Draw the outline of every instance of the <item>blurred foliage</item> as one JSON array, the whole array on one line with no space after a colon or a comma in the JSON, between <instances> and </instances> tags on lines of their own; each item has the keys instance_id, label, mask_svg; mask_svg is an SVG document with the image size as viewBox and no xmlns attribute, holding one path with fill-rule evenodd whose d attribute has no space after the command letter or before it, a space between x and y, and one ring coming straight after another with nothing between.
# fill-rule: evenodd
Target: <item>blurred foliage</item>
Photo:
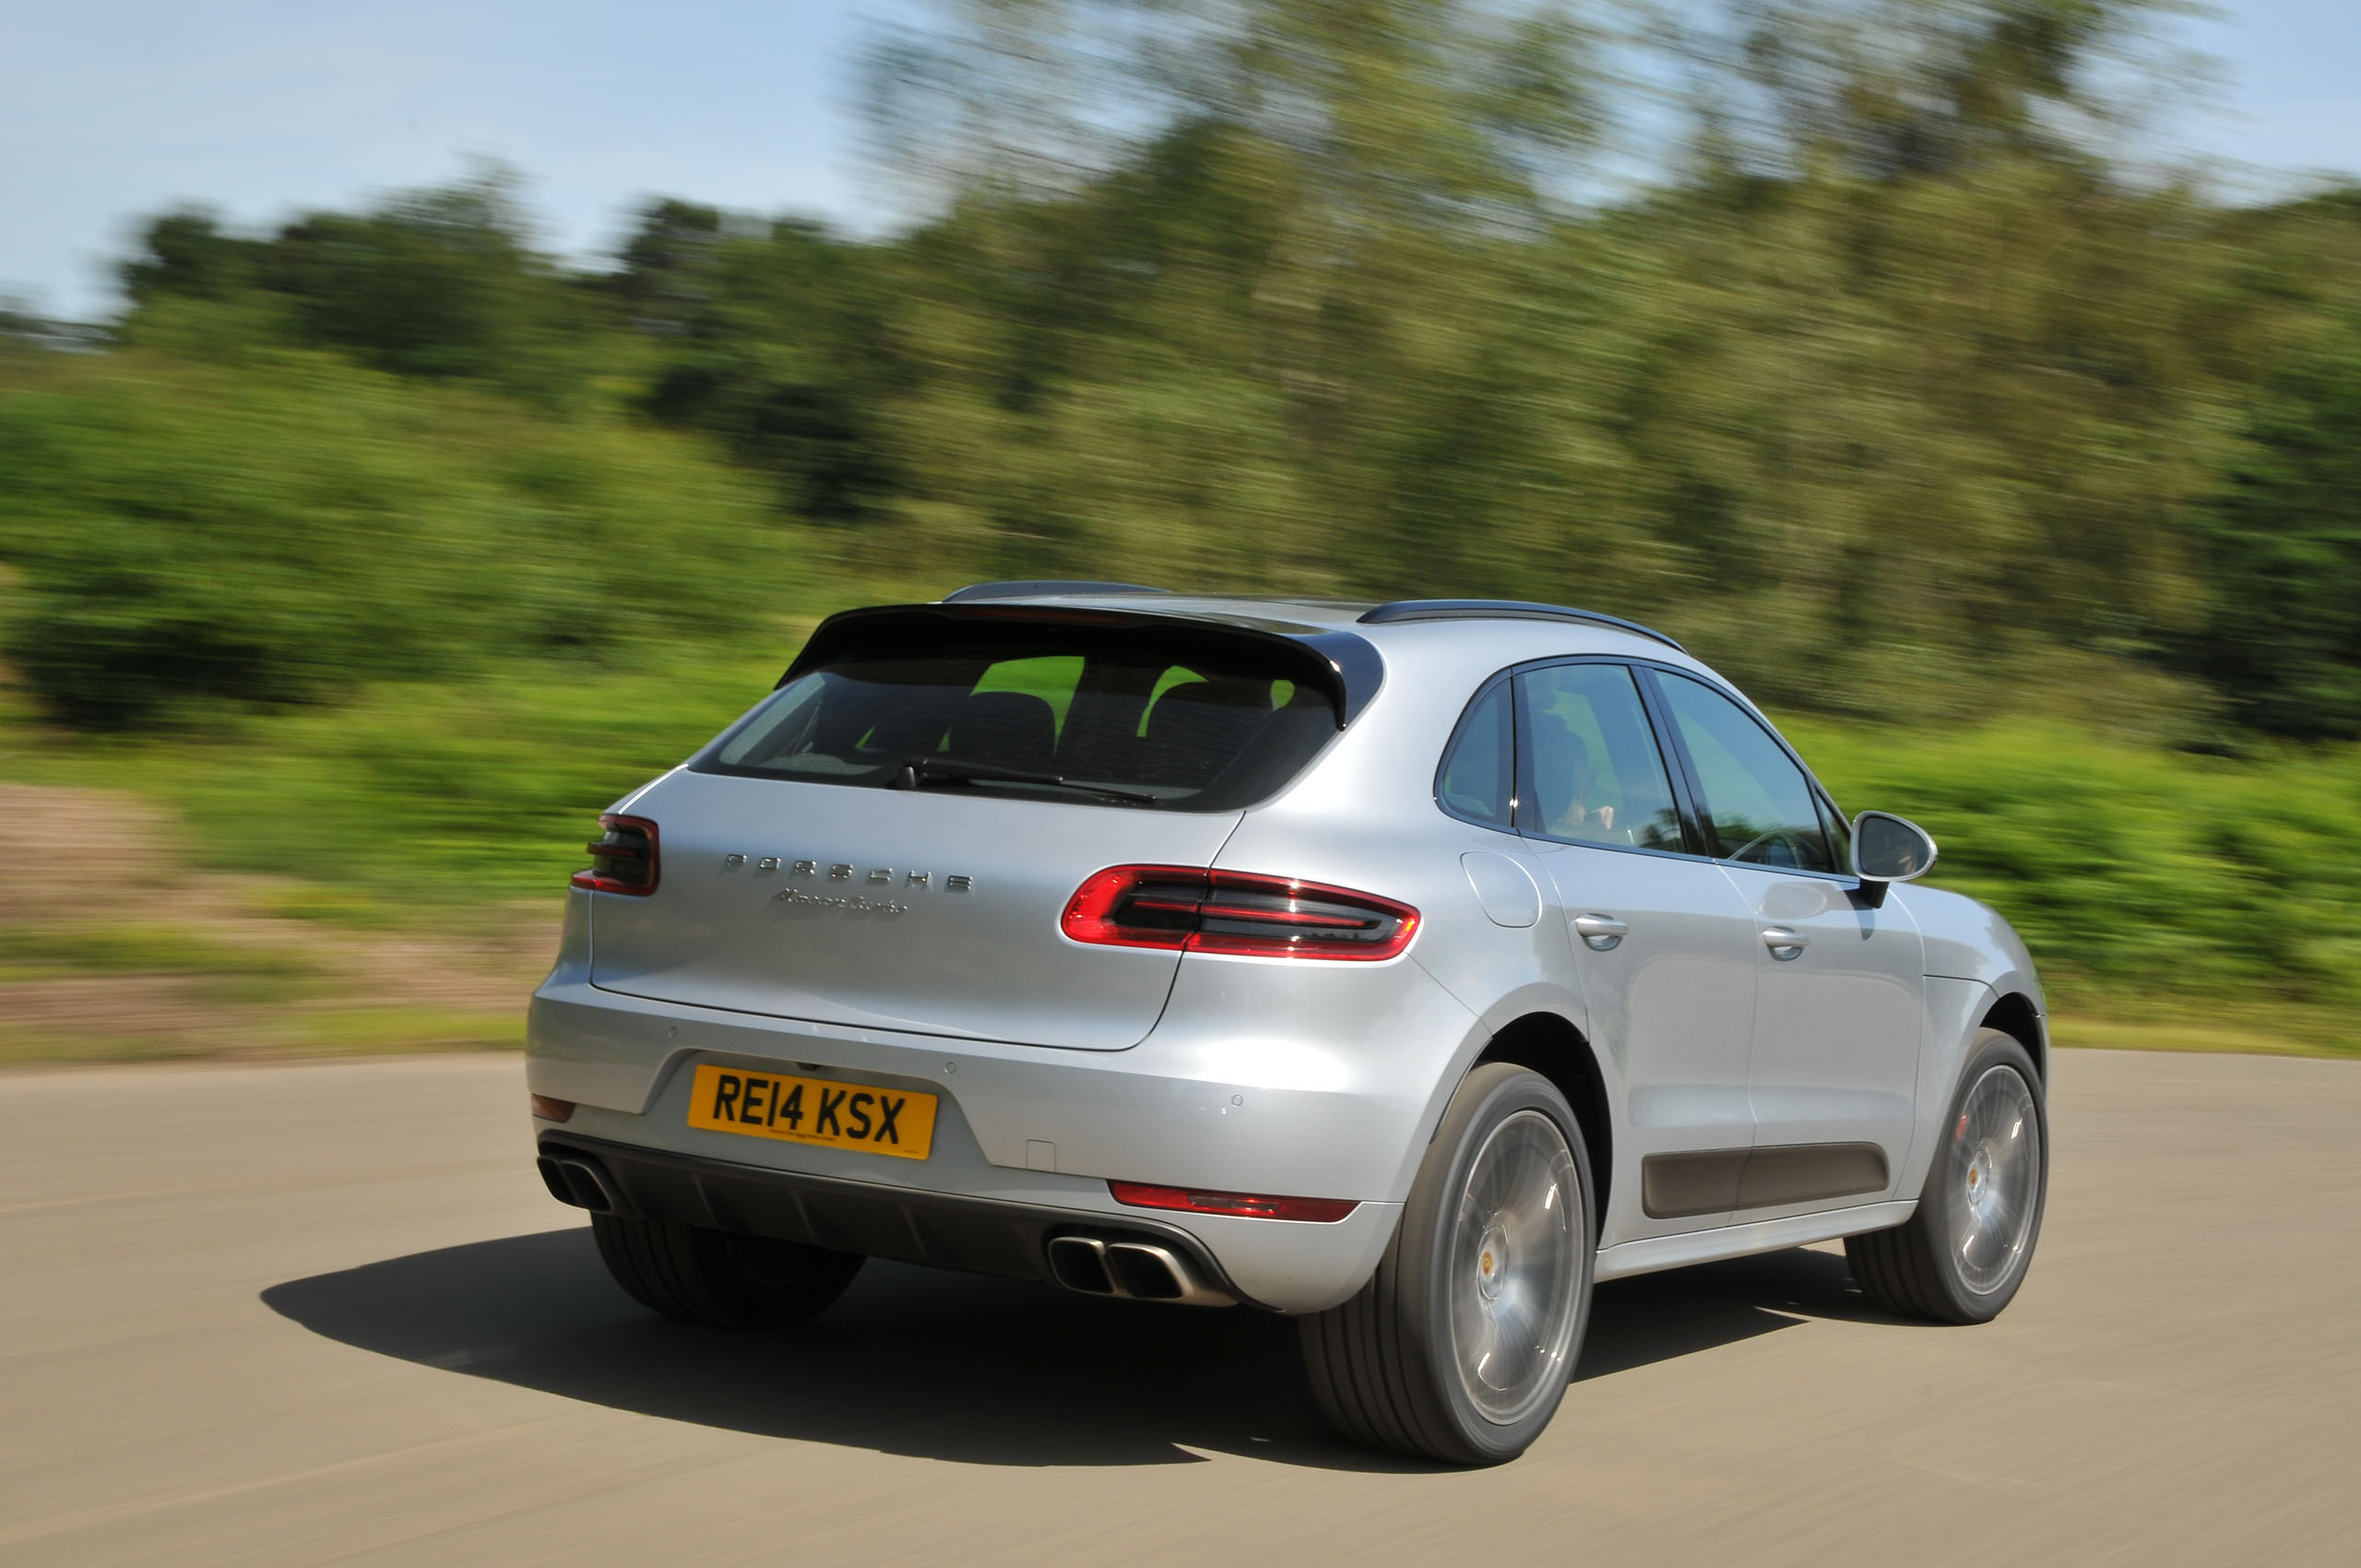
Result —
<instances>
[{"instance_id":1,"label":"blurred foliage","mask_svg":"<svg viewBox=\"0 0 2361 1568\"><path fill-rule=\"evenodd\" d=\"M641 408L659 421L711 430L723 437L735 457L775 477L779 508L796 517L830 523L868 519L898 487L898 470L884 434L888 403L903 378L899 358L887 350L889 299L858 248L836 244L813 225L783 221L758 236L729 236L717 211L668 201L652 205L625 247L616 290L635 326L666 340L662 361L640 398Z\"/></svg>"},{"instance_id":2,"label":"blurred foliage","mask_svg":"<svg viewBox=\"0 0 2361 1568\"><path fill-rule=\"evenodd\" d=\"M2180 742L2218 743L2221 718L2291 736L2361 733L2361 612L2349 517L2351 324L2361 312L2361 200L2332 196L2253 212L2111 161L2156 6L2139 0L1734 0L1632 35L1619 7L1436 0L954 0L876 62L880 143L935 209L902 235L864 242L667 197L647 203L607 274L574 274L539 254L504 172L244 236L192 209L159 217L128 263L124 344L284 383L290 349L331 350L408 381L449 381L619 433L633 419L704 433L765 485L777 518L858 530L838 548L973 576L1093 575L1330 595L1482 594L1570 600L1661 623L1771 702L1817 710L1977 720L2030 708ZM1683 126L1654 183L1608 203L1570 200L1637 124ZM101 695L152 660L30 670L69 718L108 722L156 701ZM301 695L223 635L190 645L193 689ZM89 563L28 566L57 618L113 621L113 581ZM279 511L301 460L219 480L224 506Z\"/></svg>"},{"instance_id":3,"label":"blurred foliage","mask_svg":"<svg viewBox=\"0 0 2361 1568\"><path fill-rule=\"evenodd\" d=\"M0 384L0 550L29 579L7 635L8 657L64 719L101 728L149 721L192 701L307 701L377 678L442 676L553 651L611 656L685 629L723 636L756 619L744 576L772 554L759 501L747 486L660 435L604 421L552 422L502 398L421 389L333 358L283 350L231 368L142 353L63 357L43 374Z\"/></svg>"},{"instance_id":4,"label":"blurred foliage","mask_svg":"<svg viewBox=\"0 0 2361 1568\"><path fill-rule=\"evenodd\" d=\"M226 942L197 927L160 922L88 921L74 924L0 925L0 981L136 974L161 974L202 977L204 997L227 1001L278 1001L303 994L316 980L317 967L308 955L250 942Z\"/></svg>"},{"instance_id":5,"label":"blurred foliage","mask_svg":"<svg viewBox=\"0 0 2361 1568\"><path fill-rule=\"evenodd\" d=\"M575 861L584 814L682 754L761 692L811 617L854 599L930 597L967 577L1076 576L1333 596L1490 595L1574 602L1660 624L1804 728L1841 790L1923 815L1946 842L1946 873L2015 915L2070 990L2236 994L2349 1006L2361 827L2350 741L2361 728L2361 193L2239 209L2130 159L2162 6L2139 0L1742 0L1674 7L1516 0L950 0L873 61L877 141L919 215L876 240L662 197L644 205L609 268L585 271L542 254L505 172L249 232L194 208L157 216L121 270L130 307L103 335L0 309L0 637L40 715L76 732L6 742L8 766L138 783L175 801L224 864L301 874L326 863L382 873L397 907L549 886Z\"/></svg>"},{"instance_id":6,"label":"blurred foliage","mask_svg":"<svg viewBox=\"0 0 2361 1568\"><path fill-rule=\"evenodd\" d=\"M2058 724L2027 720L1943 735L1840 727L1820 719L1789 724L1791 736L1849 808L1875 804L1933 826L1942 850L1935 880L2000 907L2039 957L2055 1003L2088 1010L2207 995L2256 996L2316 1010L2349 1042L2352 1010L2361 999L2361 747L2284 748L2233 761L2101 741Z\"/></svg>"},{"instance_id":7,"label":"blurred foliage","mask_svg":"<svg viewBox=\"0 0 2361 1568\"><path fill-rule=\"evenodd\" d=\"M2293 736L2361 736L2361 309L2331 324L2269 375L2245 418L2241 442L2193 517L2210 590L2210 613L2192 647L2201 667L2219 680L2237 716L2254 728Z\"/></svg>"},{"instance_id":8,"label":"blurred foliage","mask_svg":"<svg viewBox=\"0 0 2361 1568\"><path fill-rule=\"evenodd\" d=\"M494 166L459 185L399 194L363 213L314 212L288 224L267 242L223 233L210 213L184 208L149 222L142 254L119 268L125 291L137 308L178 299L263 306L278 337L295 345L339 350L374 367L403 375L478 378L544 400L561 397L589 363L593 323L579 289L531 246L528 221L515 197L516 176ZM145 324L136 309L125 336L138 342Z\"/></svg>"},{"instance_id":9,"label":"blurred foliage","mask_svg":"<svg viewBox=\"0 0 2361 1568\"><path fill-rule=\"evenodd\" d=\"M383 685L337 707L243 725L166 748L136 744L117 753L114 771L136 756L187 818L211 867L306 879L328 865L389 924L444 921L454 904L549 894L579 867L599 808L674 765L767 693L788 656L756 647L742 654L672 659L651 648L637 669L615 670L543 660L463 683Z\"/></svg>"}]
</instances>

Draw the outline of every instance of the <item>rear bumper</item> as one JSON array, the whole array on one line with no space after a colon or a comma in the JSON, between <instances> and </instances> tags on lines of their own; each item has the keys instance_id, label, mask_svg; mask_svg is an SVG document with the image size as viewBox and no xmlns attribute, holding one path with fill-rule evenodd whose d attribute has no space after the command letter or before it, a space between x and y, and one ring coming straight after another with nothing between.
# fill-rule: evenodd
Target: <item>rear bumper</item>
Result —
<instances>
[{"instance_id":1,"label":"rear bumper","mask_svg":"<svg viewBox=\"0 0 2361 1568\"><path fill-rule=\"evenodd\" d=\"M1077 1051L833 1026L640 998L599 990L564 960L534 998L528 1024L528 1087L579 1107L553 1136L700 1162L699 1170L750 1170L845 1185L845 1196L864 1199L929 1217L921 1241L825 1245L1025 1277L1047 1273L1039 1247L1061 1226L1185 1238L1210 1274L1238 1299L1289 1313L1322 1310L1350 1298L1375 1269L1442 1100L1484 1037L1476 1018L1414 964L1318 966L1252 960L1182 968L1164 1020L1142 1044L1121 1052ZM687 1125L687 1099L696 1063L708 1060L937 1095L935 1146L924 1160L756 1139ZM1109 1181L1358 1201L1348 1218L1330 1225L1150 1210L1116 1204ZM729 1206L682 1195L676 1217L708 1225ZM1011 1226L1026 1236L1020 1262L985 1233Z\"/></svg>"}]
</instances>

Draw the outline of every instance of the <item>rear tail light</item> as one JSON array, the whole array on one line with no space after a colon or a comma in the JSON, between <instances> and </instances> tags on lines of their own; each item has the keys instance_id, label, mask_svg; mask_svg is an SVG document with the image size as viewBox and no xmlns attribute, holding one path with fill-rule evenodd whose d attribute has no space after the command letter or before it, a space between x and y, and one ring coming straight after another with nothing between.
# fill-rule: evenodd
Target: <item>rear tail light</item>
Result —
<instances>
[{"instance_id":1,"label":"rear tail light","mask_svg":"<svg viewBox=\"0 0 2361 1568\"><path fill-rule=\"evenodd\" d=\"M1326 1223L1341 1220L1358 1207L1358 1200L1273 1196L1168 1187L1117 1181L1108 1182L1112 1196L1119 1202L1133 1206L1218 1215Z\"/></svg>"},{"instance_id":2,"label":"rear tail light","mask_svg":"<svg viewBox=\"0 0 2361 1568\"><path fill-rule=\"evenodd\" d=\"M1062 919L1062 930L1075 942L1206 953L1363 961L1391 958L1406 948L1418 924L1418 912L1410 906L1361 892L1275 876L1216 870L1158 866L1119 866L1096 873L1072 896Z\"/></svg>"},{"instance_id":3,"label":"rear tail light","mask_svg":"<svg viewBox=\"0 0 2361 1568\"><path fill-rule=\"evenodd\" d=\"M656 891L659 878L658 829L652 820L610 813L599 817L600 837L587 846L594 864L573 874L570 885L579 889L645 897Z\"/></svg>"}]
</instances>

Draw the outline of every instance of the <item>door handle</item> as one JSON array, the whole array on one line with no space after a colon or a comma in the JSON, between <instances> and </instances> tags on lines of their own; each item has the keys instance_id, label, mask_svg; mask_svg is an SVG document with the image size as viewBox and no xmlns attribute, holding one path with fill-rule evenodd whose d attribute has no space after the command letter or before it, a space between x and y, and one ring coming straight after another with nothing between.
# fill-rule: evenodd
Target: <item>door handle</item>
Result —
<instances>
[{"instance_id":1,"label":"door handle","mask_svg":"<svg viewBox=\"0 0 2361 1568\"><path fill-rule=\"evenodd\" d=\"M1628 933L1629 927L1624 921L1603 914L1590 913L1575 917L1572 924L1585 944L1595 950L1604 952L1613 949Z\"/></svg>"},{"instance_id":2,"label":"door handle","mask_svg":"<svg viewBox=\"0 0 2361 1568\"><path fill-rule=\"evenodd\" d=\"M1790 959L1798 956L1809 944L1809 938L1806 933L1786 927L1772 926L1764 929L1762 933L1763 941L1775 958Z\"/></svg>"}]
</instances>

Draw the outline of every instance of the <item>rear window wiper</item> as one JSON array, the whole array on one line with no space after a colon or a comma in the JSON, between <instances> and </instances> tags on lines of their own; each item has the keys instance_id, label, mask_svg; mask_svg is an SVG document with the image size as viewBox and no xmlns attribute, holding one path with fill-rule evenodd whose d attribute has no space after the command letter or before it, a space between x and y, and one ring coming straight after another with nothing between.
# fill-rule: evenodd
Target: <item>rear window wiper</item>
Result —
<instances>
[{"instance_id":1,"label":"rear window wiper","mask_svg":"<svg viewBox=\"0 0 2361 1568\"><path fill-rule=\"evenodd\" d=\"M1070 779L1056 774L967 762L937 755L910 758L899 766L888 781L890 788L915 790L933 784L964 784L980 782L999 782L1067 789L1133 803L1157 804L1160 798L1147 792Z\"/></svg>"}]
</instances>

